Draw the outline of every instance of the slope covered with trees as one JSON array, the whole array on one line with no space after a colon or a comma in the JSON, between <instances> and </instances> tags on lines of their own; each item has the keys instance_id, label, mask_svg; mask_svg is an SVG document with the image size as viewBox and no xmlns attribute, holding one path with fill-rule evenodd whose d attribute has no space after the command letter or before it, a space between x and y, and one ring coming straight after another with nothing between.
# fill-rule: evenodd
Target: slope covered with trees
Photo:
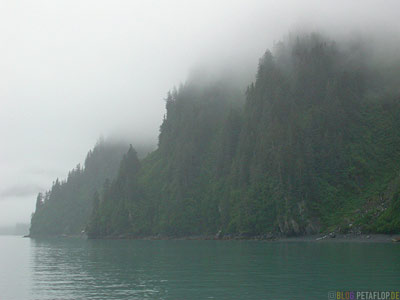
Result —
<instances>
[{"instance_id":1,"label":"slope covered with trees","mask_svg":"<svg viewBox=\"0 0 400 300\"><path fill-rule=\"evenodd\" d=\"M109 142L100 139L93 149L88 152L83 168L78 164L73 170L69 172L67 179L62 181L58 179L54 182L51 189L43 194L39 192L36 202L36 209L31 220L30 236L57 235L63 235L80 234L85 227L92 210L92 199L94 194L103 184L107 178L114 178L118 171L119 165L123 154L127 148L125 144Z\"/></svg>"},{"instance_id":2,"label":"slope covered with trees","mask_svg":"<svg viewBox=\"0 0 400 300\"><path fill-rule=\"evenodd\" d=\"M166 97L167 114L161 126L158 149L139 163L133 149L126 155L117 178L111 183L104 186L101 194L96 196L96 206L87 230L90 237L165 235L180 236L221 233L248 236L277 232L287 235L314 233L326 230L348 231L353 229L376 232L399 232L399 187L394 183L400 168L400 97L395 74L399 74L398 64L387 68L371 61L365 48L360 44L354 44L349 47L340 46L316 34L293 37L276 45L274 53L267 51L260 60L255 82L249 85L243 102L238 91L226 81L198 85L193 79Z\"/></svg>"},{"instance_id":3,"label":"slope covered with trees","mask_svg":"<svg viewBox=\"0 0 400 300\"><path fill-rule=\"evenodd\" d=\"M338 44L315 34L290 37L275 46L274 51L267 51L259 62L256 78L243 93L234 82L227 79L210 82L195 77L166 96L166 115L160 128L158 148L141 160L132 146L123 157L118 169L103 175L93 184L87 185L89 165L82 170L76 168L65 183L56 182L43 204L40 197L32 223L31 232L50 231L75 231L87 223L86 231L90 238L121 237L211 235L239 235L244 237L269 234L298 235L334 230L343 232L356 231L393 233L400 232L400 90L400 62L392 60L390 66L374 58L362 43ZM79 189L86 207L78 210L72 202L54 200L63 198L61 191L71 191ZM70 223L53 224L64 212L79 219Z\"/></svg>"}]
</instances>

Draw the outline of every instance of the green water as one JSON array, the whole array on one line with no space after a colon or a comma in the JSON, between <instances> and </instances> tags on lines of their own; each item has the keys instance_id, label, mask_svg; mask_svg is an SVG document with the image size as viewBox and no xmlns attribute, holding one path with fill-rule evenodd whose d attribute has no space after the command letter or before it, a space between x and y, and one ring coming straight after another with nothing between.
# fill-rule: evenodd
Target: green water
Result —
<instances>
[{"instance_id":1,"label":"green water","mask_svg":"<svg viewBox=\"0 0 400 300\"><path fill-rule=\"evenodd\" d=\"M275 242L238 241L163 241L117 240L47 239L39 240L25 239L18 237L0 237L0 299L138 299L320 299L328 299L328 292L339 290L400 290L400 244L359 243Z\"/></svg>"}]
</instances>

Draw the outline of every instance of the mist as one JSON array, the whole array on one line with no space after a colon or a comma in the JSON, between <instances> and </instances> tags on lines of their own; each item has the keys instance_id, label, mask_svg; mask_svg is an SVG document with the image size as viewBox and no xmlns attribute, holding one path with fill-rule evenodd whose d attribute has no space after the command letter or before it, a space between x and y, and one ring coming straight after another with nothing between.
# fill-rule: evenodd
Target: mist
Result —
<instances>
[{"instance_id":1,"label":"mist","mask_svg":"<svg viewBox=\"0 0 400 300\"><path fill-rule=\"evenodd\" d=\"M48 1L2 1L0 5L0 80L0 133L2 137L0 152L0 226L12 225L18 222L28 222L34 209L36 193L49 189L55 178L64 178L69 170L84 159L87 152L101 135L108 137L118 136L134 143L156 145L159 128L165 111L164 99L168 91L199 71L216 76L231 74L243 89L254 77L259 57L287 34L298 30L323 32L334 38L349 38L354 34L362 35L384 46L379 48L381 52L395 54L399 47L400 22L398 16L400 5L398 1L257 1L106 1Z\"/></svg>"}]
</instances>

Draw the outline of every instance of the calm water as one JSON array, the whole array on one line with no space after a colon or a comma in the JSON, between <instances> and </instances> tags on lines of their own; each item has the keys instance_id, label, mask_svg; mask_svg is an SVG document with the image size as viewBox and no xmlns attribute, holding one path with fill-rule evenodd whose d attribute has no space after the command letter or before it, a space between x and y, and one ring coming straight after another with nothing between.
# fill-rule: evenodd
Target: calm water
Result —
<instances>
[{"instance_id":1,"label":"calm water","mask_svg":"<svg viewBox=\"0 0 400 300\"><path fill-rule=\"evenodd\" d=\"M138 299L328 299L328 291L341 290L377 290L400 289L400 244L359 243L266 242L244 241L168 241L104 240L90 241L78 239L55 239L33 240L16 237L0 237L0 299Z\"/></svg>"}]
</instances>

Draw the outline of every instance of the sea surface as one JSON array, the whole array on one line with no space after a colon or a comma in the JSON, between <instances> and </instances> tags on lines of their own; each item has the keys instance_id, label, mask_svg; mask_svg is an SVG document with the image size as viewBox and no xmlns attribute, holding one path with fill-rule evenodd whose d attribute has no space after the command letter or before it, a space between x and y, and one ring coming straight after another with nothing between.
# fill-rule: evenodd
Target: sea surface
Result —
<instances>
[{"instance_id":1,"label":"sea surface","mask_svg":"<svg viewBox=\"0 0 400 300\"><path fill-rule=\"evenodd\" d=\"M329 299L329 292L343 291L368 290L382 291L387 290L400 290L400 245L387 243L328 242L207 241L187 240L91 240L67 238L39 239L31 239L18 237L0 236L0 300L49 299L186 299Z\"/></svg>"}]
</instances>

